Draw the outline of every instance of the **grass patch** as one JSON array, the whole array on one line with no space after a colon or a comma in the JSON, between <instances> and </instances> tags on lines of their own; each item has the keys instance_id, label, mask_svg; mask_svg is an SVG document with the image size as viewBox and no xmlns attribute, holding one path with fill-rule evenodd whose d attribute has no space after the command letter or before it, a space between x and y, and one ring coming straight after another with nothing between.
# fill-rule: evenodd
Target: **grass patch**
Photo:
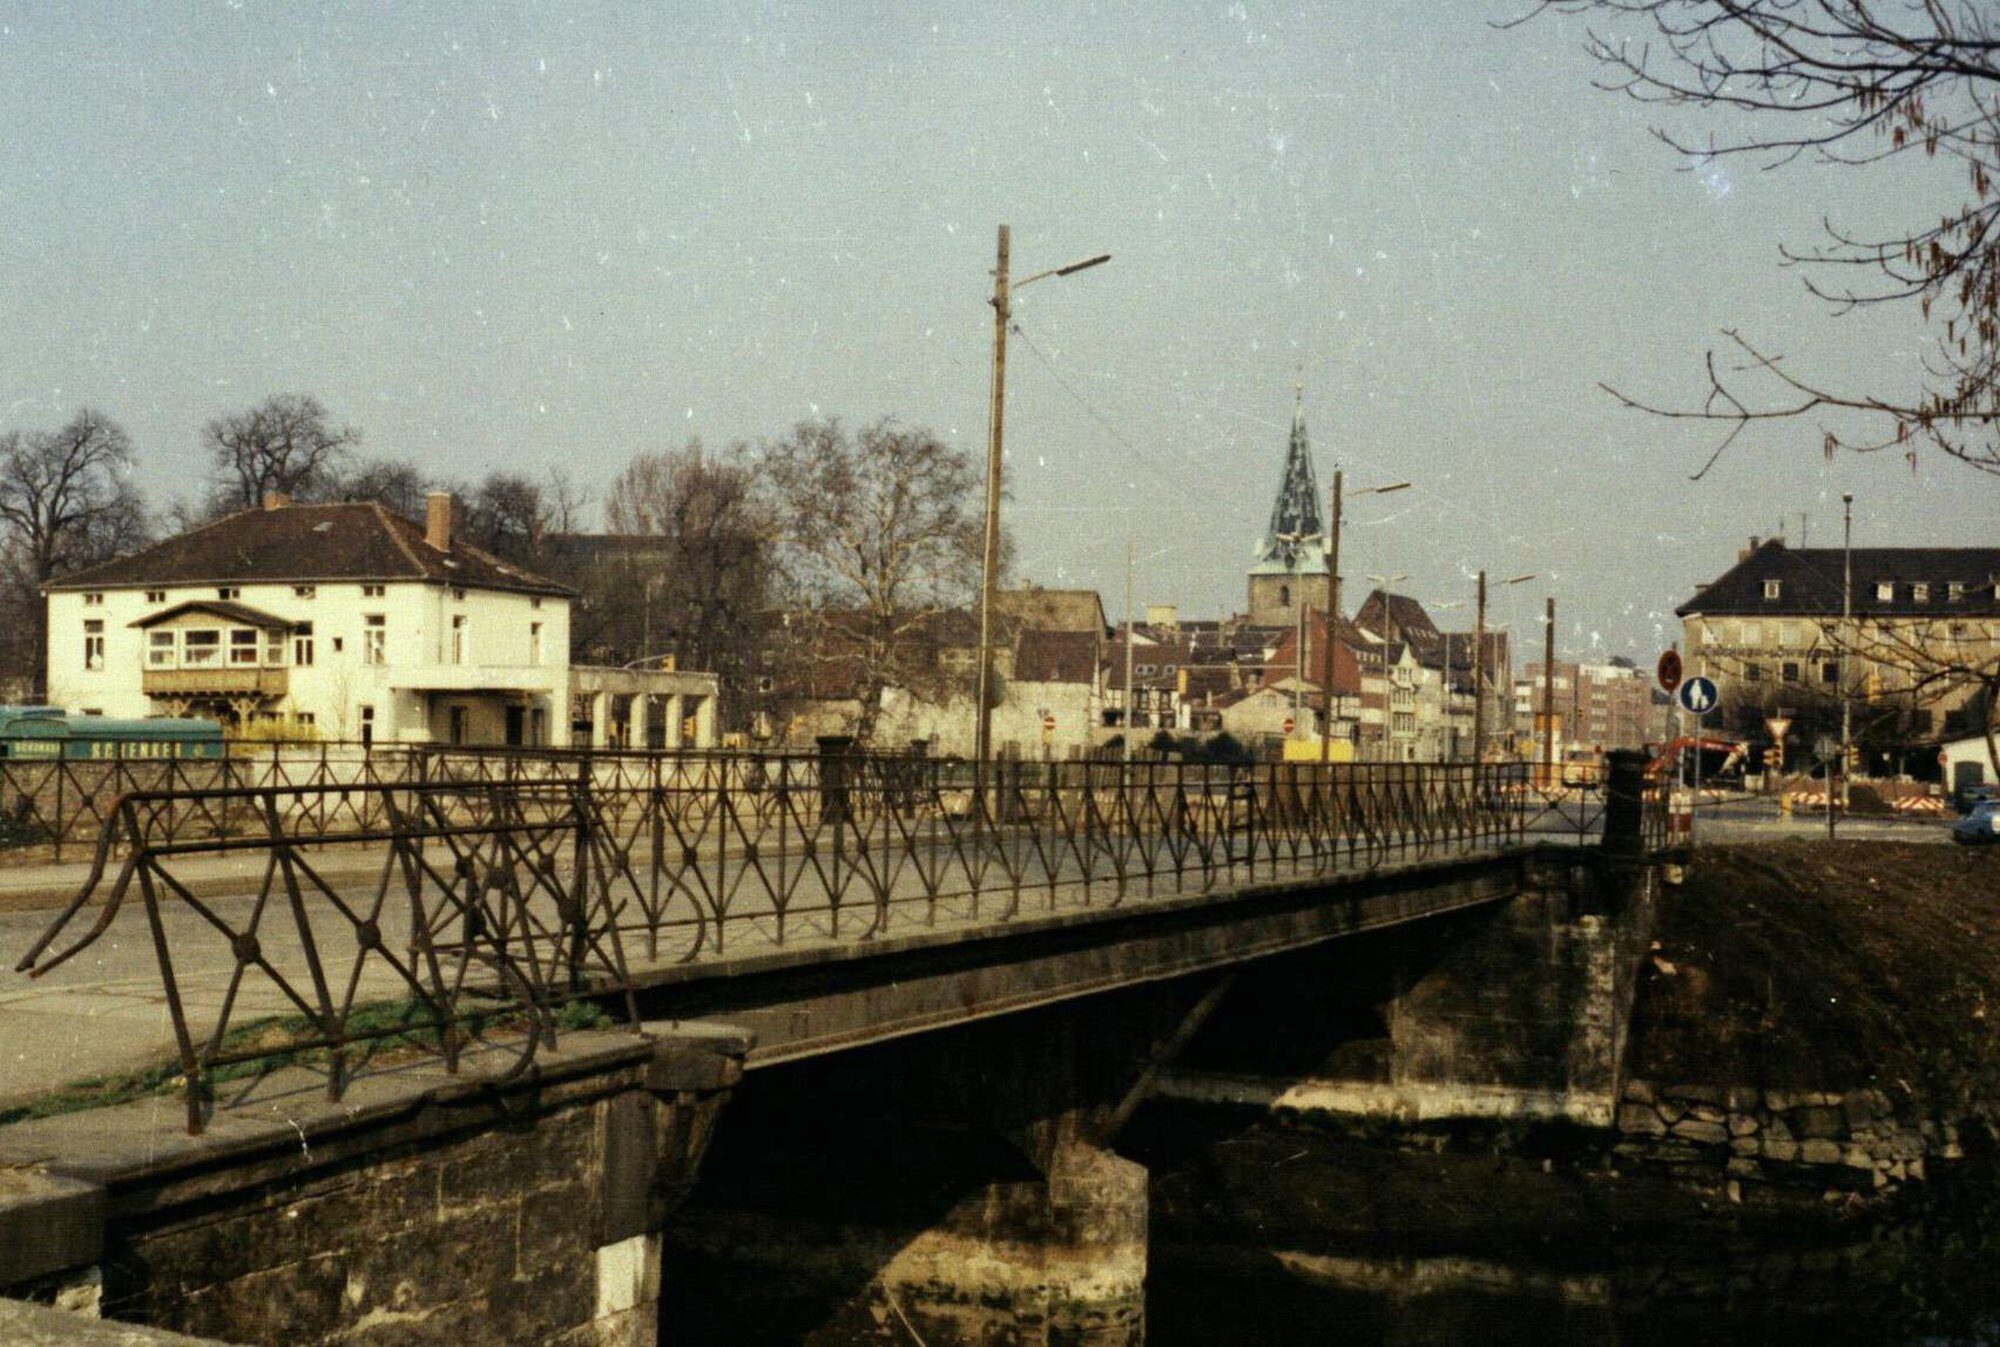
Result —
<instances>
[{"instance_id":1,"label":"grass patch","mask_svg":"<svg viewBox=\"0 0 2000 1347\"><path fill-rule=\"evenodd\" d=\"M330 1067L332 1051L314 1044L315 1028L304 1016L275 1016L256 1019L227 1032L218 1050L219 1061L203 1074L211 1086L260 1077L288 1067ZM374 1003L357 1008L347 1019L347 1034L364 1040L348 1046L348 1069L351 1075L372 1062L389 1064L442 1055L442 1034L420 1001ZM119 1105L180 1092L186 1087L181 1062L174 1060L148 1068L76 1081L23 1105L0 1110L0 1126ZM518 1006L499 1006L461 1016L458 1028L472 1037L529 1027L528 1015ZM554 1016L559 1033L610 1027L614 1018L594 1001L578 1000L559 1005Z\"/></svg>"}]
</instances>

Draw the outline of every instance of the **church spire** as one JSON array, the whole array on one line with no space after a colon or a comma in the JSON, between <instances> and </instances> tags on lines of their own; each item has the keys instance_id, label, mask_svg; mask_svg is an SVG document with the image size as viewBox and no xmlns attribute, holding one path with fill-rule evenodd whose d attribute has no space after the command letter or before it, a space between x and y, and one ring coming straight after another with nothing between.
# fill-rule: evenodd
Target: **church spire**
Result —
<instances>
[{"instance_id":1,"label":"church spire","mask_svg":"<svg viewBox=\"0 0 2000 1347\"><path fill-rule=\"evenodd\" d=\"M1285 464L1267 530L1257 545L1253 573L1299 572L1304 574L1326 570L1324 525L1303 412L1303 383L1295 384L1295 409Z\"/></svg>"}]
</instances>

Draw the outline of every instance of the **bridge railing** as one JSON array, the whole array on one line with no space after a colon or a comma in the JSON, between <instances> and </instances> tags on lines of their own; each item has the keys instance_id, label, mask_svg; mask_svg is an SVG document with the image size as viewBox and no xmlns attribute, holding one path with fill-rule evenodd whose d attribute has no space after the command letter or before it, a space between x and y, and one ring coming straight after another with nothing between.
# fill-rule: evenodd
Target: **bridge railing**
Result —
<instances>
[{"instance_id":1,"label":"bridge railing","mask_svg":"<svg viewBox=\"0 0 2000 1347\"><path fill-rule=\"evenodd\" d=\"M1526 791L1520 772L1504 766L959 762L839 755L798 757L435 754L411 778L126 792L107 813L87 884L17 966L37 976L54 972L113 929L146 923L185 1079L189 1128L199 1131L216 1078L282 1062L319 1065L336 1099L360 1060L436 1054L452 1069L475 1040L506 1038L523 1066L556 1035L572 1002L610 1003L636 1021L636 990L671 966L805 945L861 944L1166 900L1189 900L1405 862L1439 861L1541 840L1565 840L1592 815L1575 800ZM227 817L232 830L204 835L187 820Z\"/></svg>"}]
</instances>

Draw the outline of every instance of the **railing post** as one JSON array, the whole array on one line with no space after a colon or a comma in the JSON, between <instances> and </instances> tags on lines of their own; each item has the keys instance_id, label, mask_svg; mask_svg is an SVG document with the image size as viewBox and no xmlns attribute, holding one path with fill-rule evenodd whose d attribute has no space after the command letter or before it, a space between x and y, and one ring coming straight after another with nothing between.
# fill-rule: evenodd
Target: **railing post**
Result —
<instances>
[{"instance_id":1,"label":"railing post","mask_svg":"<svg viewBox=\"0 0 2000 1347\"><path fill-rule=\"evenodd\" d=\"M1612 750L1606 756L1607 765L1605 781L1606 797L1602 846L1606 852L1621 855L1639 855L1644 849L1643 825L1645 754L1631 750Z\"/></svg>"},{"instance_id":2,"label":"railing post","mask_svg":"<svg viewBox=\"0 0 2000 1347\"><path fill-rule=\"evenodd\" d=\"M843 735L818 736L821 801L820 817L823 825L837 825L847 823L852 816L846 760L852 749L854 738Z\"/></svg>"}]
</instances>

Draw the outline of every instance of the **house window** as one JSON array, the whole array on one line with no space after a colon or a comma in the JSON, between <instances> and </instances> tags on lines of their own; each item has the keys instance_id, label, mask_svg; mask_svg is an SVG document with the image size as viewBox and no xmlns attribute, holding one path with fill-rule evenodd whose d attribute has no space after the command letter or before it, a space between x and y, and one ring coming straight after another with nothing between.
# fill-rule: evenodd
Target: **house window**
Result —
<instances>
[{"instance_id":1,"label":"house window","mask_svg":"<svg viewBox=\"0 0 2000 1347\"><path fill-rule=\"evenodd\" d=\"M148 633L147 652L147 667L152 668L172 668L175 663L175 634L171 631L153 631Z\"/></svg>"},{"instance_id":2,"label":"house window","mask_svg":"<svg viewBox=\"0 0 2000 1347\"><path fill-rule=\"evenodd\" d=\"M295 712L293 719L299 727L309 728L315 727L316 722L316 713L307 711Z\"/></svg>"},{"instance_id":3,"label":"house window","mask_svg":"<svg viewBox=\"0 0 2000 1347\"><path fill-rule=\"evenodd\" d=\"M543 601L540 597L531 598L531 608L538 610L542 607Z\"/></svg>"},{"instance_id":4,"label":"house window","mask_svg":"<svg viewBox=\"0 0 2000 1347\"><path fill-rule=\"evenodd\" d=\"M1280 589L1280 606L1289 606L1290 602L1290 591L1288 585L1282 585Z\"/></svg>"},{"instance_id":5,"label":"house window","mask_svg":"<svg viewBox=\"0 0 2000 1347\"><path fill-rule=\"evenodd\" d=\"M1964 599L1966 587L1963 581L1949 581L1947 585L1947 599L1951 602L1959 602Z\"/></svg>"},{"instance_id":6,"label":"house window","mask_svg":"<svg viewBox=\"0 0 2000 1347\"><path fill-rule=\"evenodd\" d=\"M1875 597L1878 602L1889 602L1894 600L1894 583L1890 581L1878 581L1875 588Z\"/></svg>"},{"instance_id":7,"label":"house window","mask_svg":"<svg viewBox=\"0 0 2000 1347\"><path fill-rule=\"evenodd\" d=\"M266 632L264 638L265 649L264 662L267 667L280 667L284 664L285 642L285 632L275 629Z\"/></svg>"},{"instance_id":8,"label":"house window","mask_svg":"<svg viewBox=\"0 0 2000 1347\"><path fill-rule=\"evenodd\" d=\"M1775 600L1780 598L1782 594L1782 582L1777 579L1767 579L1762 582L1762 590L1763 598L1767 600Z\"/></svg>"},{"instance_id":9,"label":"house window","mask_svg":"<svg viewBox=\"0 0 2000 1347\"><path fill-rule=\"evenodd\" d=\"M1839 663L1831 661L1821 664L1821 680L1823 684L1833 685L1838 683L1840 679Z\"/></svg>"},{"instance_id":10,"label":"house window","mask_svg":"<svg viewBox=\"0 0 2000 1347\"><path fill-rule=\"evenodd\" d=\"M364 584L361 588L363 598L378 598L384 596L384 586L380 584Z\"/></svg>"},{"instance_id":11,"label":"house window","mask_svg":"<svg viewBox=\"0 0 2000 1347\"><path fill-rule=\"evenodd\" d=\"M260 641L260 632L253 628L236 628L229 631L229 641L228 664L238 667L254 667L258 664Z\"/></svg>"},{"instance_id":12,"label":"house window","mask_svg":"<svg viewBox=\"0 0 2000 1347\"><path fill-rule=\"evenodd\" d=\"M529 664L537 666L541 664L543 659L543 623L533 621L530 625L529 634Z\"/></svg>"},{"instance_id":13,"label":"house window","mask_svg":"<svg viewBox=\"0 0 2000 1347\"><path fill-rule=\"evenodd\" d=\"M386 619L384 615L377 614L364 616L362 659L363 665L380 666L386 663Z\"/></svg>"},{"instance_id":14,"label":"house window","mask_svg":"<svg viewBox=\"0 0 2000 1347\"><path fill-rule=\"evenodd\" d=\"M1801 668L1799 662L1793 661L1786 661L1781 664L1781 678L1788 683L1796 683L1800 680Z\"/></svg>"},{"instance_id":15,"label":"house window","mask_svg":"<svg viewBox=\"0 0 2000 1347\"><path fill-rule=\"evenodd\" d=\"M292 663L298 667L309 667L314 664L315 644L312 623L302 623L295 629L292 640Z\"/></svg>"},{"instance_id":16,"label":"house window","mask_svg":"<svg viewBox=\"0 0 2000 1347\"><path fill-rule=\"evenodd\" d=\"M1763 675L1762 665L1751 661L1744 666L1744 681L1748 683L1756 683L1761 682Z\"/></svg>"},{"instance_id":17,"label":"house window","mask_svg":"<svg viewBox=\"0 0 2000 1347\"><path fill-rule=\"evenodd\" d=\"M316 585L295 585L293 589L295 597L302 599L312 599L316 597Z\"/></svg>"},{"instance_id":18,"label":"house window","mask_svg":"<svg viewBox=\"0 0 2000 1347\"><path fill-rule=\"evenodd\" d=\"M360 728L361 740L364 748L372 747L375 728L375 707L371 705L365 705L360 708Z\"/></svg>"},{"instance_id":19,"label":"house window","mask_svg":"<svg viewBox=\"0 0 2000 1347\"><path fill-rule=\"evenodd\" d=\"M84 663L86 670L96 671L104 668L104 624L102 620L87 620L84 625Z\"/></svg>"},{"instance_id":20,"label":"house window","mask_svg":"<svg viewBox=\"0 0 2000 1347\"><path fill-rule=\"evenodd\" d=\"M105 600L102 592L86 592L83 597L83 603L87 606L101 606Z\"/></svg>"},{"instance_id":21,"label":"house window","mask_svg":"<svg viewBox=\"0 0 2000 1347\"><path fill-rule=\"evenodd\" d=\"M192 668L207 667L221 664L221 632L215 629L197 629L184 632L182 636L182 666Z\"/></svg>"},{"instance_id":22,"label":"house window","mask_svg":"<svg viewBox=\"0 0 2000 1347\"><path fill-rule=\"evenodd\" d=\"M466 597L466 591L464 587L453 586L451 591L452 601L459 602L463 602Z\"/></svg>"},{"instance_id":23,"label":"house window","mask_svg":"<svg viewBox=\"0 0 2000 1347\"><path fill-rule=\"evenodd\" d=\"M1760 644L1761 632L1757 623L1743 623L1740 628L1740 637L1742 644L1748 647L1755 647Z\"/></svg>"},{"instance_id":24,"label":"house window","mask_svg":"<svg viewBox=\"0 0 2000 1347\"><path fill-rule=\"evenodd\" d=\"M224 586L217 589L217 596L219 600L229 601L240 599L240 588L235 586Z\"/></svg>"},{"instance_id":25,"label":"house window","mask_svg":"<svg viewBox=\"0 0 2000 1347\"><path fill-rule=\"evenodd\" d=\"M1915 582L1912 586L1912 598L1914 602L1922 603L1930 601L1930 586L1928 582Z\"/></svg>"},{"instance_id":26,"label":"house window","mask_svg":"<svg viewBox=\"0 0 2000 1347\"><path fill-rule=\"evenodd\" d=\"M145 591L145 601L149 603L157 603L164 602L165 598L165 591L154 589Z\"/></svg>"},{"instance_id":27,"label":"house window","mask_svg":"<svg viewBox=\"0 0 2000 1347\"><path fill-rule=\"evenodd\" d=\"M450 635L450 663L456 665L465 663L467 651L467 619L462 615L456 615L451 618Z\"/></svg>"}]
</instances>

